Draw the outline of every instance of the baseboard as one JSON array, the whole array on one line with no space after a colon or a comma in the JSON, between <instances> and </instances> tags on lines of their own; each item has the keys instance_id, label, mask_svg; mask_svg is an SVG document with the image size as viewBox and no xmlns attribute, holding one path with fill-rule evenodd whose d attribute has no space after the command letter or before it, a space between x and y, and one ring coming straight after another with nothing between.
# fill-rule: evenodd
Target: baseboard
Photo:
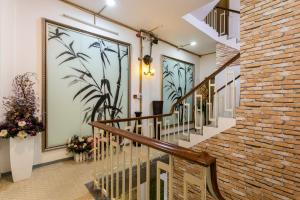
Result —
<instances>
[{"instance_id":1,"label":"baseboard","mask_svg":"<svg viewBox=\"0 0 300 200\"><path fill-rule=\"evenodd\" d=\"M74 158L72 157L67 157L69 158L65 158L57 160L44 163L33 165L33 169L35 169L43 167L54 164L65 161L71 160ZM2 175L2 177L6 176L10 176L11 175L11 171L7 171L9 172L5 172L0 175L0 178Z\"/></svg>"}]
</instances>

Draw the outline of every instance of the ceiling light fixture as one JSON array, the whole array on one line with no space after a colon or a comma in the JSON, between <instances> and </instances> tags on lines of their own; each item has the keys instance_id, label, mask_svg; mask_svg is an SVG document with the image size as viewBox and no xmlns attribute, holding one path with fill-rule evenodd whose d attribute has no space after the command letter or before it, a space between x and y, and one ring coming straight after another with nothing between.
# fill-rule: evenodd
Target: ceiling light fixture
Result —
<instances>
[{"instance_id":1,"label":"ceiling light fixture","mask_svg":"<svg viewBox=\"0 0 300 200\"><path fill-rule=\"evenodd\" d=\"M197 44L197 42L193 41L191 42L180 46L177 48L181 49L188 46L196 46Z\"/></svg>"},{"instance_id":2,"label":"ceiling light fixture","mask_svg":"<svg viewBox=\"0 0 300 200\"><path fill-rule=\"evenodd\" d=\"M116 5L116 1L114 0L106 0L106 5L112 7Z\"/></svg>"},{"instance_id":3,"label":"ceiling light fixture","mask_svg":"<svg viewBox=\"0 0 300 200\"><path fill-rule=\"evenodd\" d=\"M189 44L192 46L198 45L197 44L197 42L193 41Z\"/></svg>"}]
</instances>

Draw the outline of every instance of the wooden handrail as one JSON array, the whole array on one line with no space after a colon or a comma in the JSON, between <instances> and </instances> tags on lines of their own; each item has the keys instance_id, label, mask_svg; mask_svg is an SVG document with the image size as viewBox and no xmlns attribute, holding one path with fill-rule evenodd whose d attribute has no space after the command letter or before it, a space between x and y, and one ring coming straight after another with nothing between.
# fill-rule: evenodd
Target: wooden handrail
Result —
<instances>
[{"instance_id":1,"label":"wooden handrail","mask_svg":"<svg viewBox=\"0 0 300 200\"><path fill-rule=\"evenodd\" d=\"M160 151L177 157L198 165L205 167L208 173L206 180L207 184L207 189L210 194L218 200L225 200L220 192L218 185L217 178L216 159L205 152L197 152L190 149L179 146L169 143L158 140L153 139L143 136L137 134L133 134L130 132L117 128L98 122L91 122L90 125L94 127L113 134L130 140L134 142L139 143Z\"/></svg>"},{"instance_id":2,"label":"wooden handrail","mask_svg":"<svg viewBox=\"0 0 300 200\"><path fill-rule=\"evenodd\" d=\"M199 153L187 148L182 147L177 145L165 142L147 137L136 134L133 134L130 132L117 128L98 122L91 122L90 125L94 127L122 137L130 140L147 146L152 148L166 153L186 160L199 165L207 167L214 163L216 159L208 154L209 153L203 152Z\"/></svg>"},{"instance_id":3,"label":"wooden handrail","mask_svg":"<svg viewBox=\"0 0 300 200\"><path fill-rule=\"evenodd\" d=\"M217 88L217 92L220 92L222 90L227 86L225 85L224 85L218 89ZM231 81L227 82L227 85L231 84L233 81L232 79ZM235 80L239 79L240 77L240 76L239 74L236 78L235 76Z\"/></svg>"},{"instance_id":4,"label":"wooden handrail","mask_svg":"<svg viewBox=\"0 0 300 200\"><path fill-rule=\"evenodd\" d=\"M197 90L204 85L208 83L209 80L213 78L222 71L238 59L240 58L240 53L238 53L230 59L223 65L214 72L211 75L207 77L200 83L192 89L185 95L178 100L177 102L173 104L171 108L170 113L157 115L148 116L136 117L130 118L126 118L110 120L106 120L98 121L105 124L108 123L112 123L125 122L138 120L149 119L164 117L165 117L173 115L174 111L175 111L176 105L180 104L183 100L187 98L191 95Z\"/></svg>"},{"instance_id":5,"label":"wooden handrail","mask_svg":"<svg viewBox=\"0 0 300 200\"><path fill-rule=\"evenodd\" d=\"M231 12L235 13L240 14L240 11L235 10L231 9L218 6L215 7L215 8L223 10L230 12Z\"/></svg>"},{"instance_id":6,"label":"wooden handrail","mask_svg":"<svg viewBox=\"0 0 300 200\"><path fill-rule=\"evenodd\" d=\"M201 87L206 84L207 84L209 80L213 78L222 71L238 59L240 58L240 53L238 53L230 59L222 66L215 71L209 76L207 77L200 83L192 89L186 94L182 97L174 104L173 105L171 109L171 113L173 113L175 111L176 105L181 103L182 102L196 91Z\"/></svg>"}]
</instances>

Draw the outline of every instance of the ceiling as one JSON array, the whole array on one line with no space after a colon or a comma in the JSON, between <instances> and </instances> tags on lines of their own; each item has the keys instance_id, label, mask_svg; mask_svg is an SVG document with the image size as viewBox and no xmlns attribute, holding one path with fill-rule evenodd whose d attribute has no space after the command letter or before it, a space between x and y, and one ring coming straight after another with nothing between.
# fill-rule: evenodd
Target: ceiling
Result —
<instances>
[{"instance_id":1,"label":"ceiling","mask_svg":"<svg viewBox=\"0 0 300 200\"><path fill-rule=\"evenodd\" d=\"M212 0L116 0L117 4L113 7L108 7L103 10L101 14L108 17L128 25L137 29L141 29L150 30L156 27L161 26L153 32L159 37L178 46L190 43L192 41L197 41L197 46L187 46L186 49L201 55L213 52L215 52L216 44L211 38L192 26L181 17L210 2ZM105 0L69 0L69 1L94 11L98 13L105 4Z\"/></svg>"}]
</instances>

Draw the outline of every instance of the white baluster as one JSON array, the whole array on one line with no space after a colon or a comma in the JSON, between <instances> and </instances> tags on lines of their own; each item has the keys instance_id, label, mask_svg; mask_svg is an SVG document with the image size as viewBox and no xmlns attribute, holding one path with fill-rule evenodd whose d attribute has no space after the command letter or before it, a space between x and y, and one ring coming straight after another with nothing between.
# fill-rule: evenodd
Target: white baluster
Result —
<instances>
[{"instance_id":1,"label":"white baluster","mask_svg":"<svg viewBox=\"0 0 300 200\"><path fill-rule=\"evenodd\" d=\"M169 120L165 120L165 132L164 137L166 138L163 140L169 143L170 143L170 124Z\"/></svg>"},{"instance_id":2,"label":"white baluster","mask_svg":"<svg viewBox=\"0 0 300 200\"><path fill-rule=\"evenodd\" d=\"M202 110L203 96L201 94L197 94L196 92L195 97L195 109L194 113L195 125L195 129L198 130L203 130L203 123ZM198 99L200 99L200 107L199 109L198 103ZM199 117L200 120L198 120L198 115Z\"/></svg>"},{"instance_id":3,"label":"white baluster","mask_svg":"<svg viewBox=\"0 0 300 200\"><path fill-rule=\"evenodd\" d=\"M114 197L114 172L113 168L114 170L113 161L113 138L112 133L108 134L110 135L109 139L110 143L110 154L109 152L110 158L110 198L113 199Z\"/></svg>"},{"instance_id":4,"label":"white baluster","mask_svg":"<svg viewBox=\"0 0 300 200\"><path fill-rule=\"evenodd\" d=\"M151 168L150 163L150 149L147 145L147 151L146 166L147 164L146 169L146 200L150 200L150 169L151 171L150 166Z\"/></svg>"},{"instance_id":5,"label":"white baluster","mask_svg":"<svg viewBox=\"0 0 300 200\"><path fill-rule=\"evenodd\" d=\"M218 96L217 91L215 86L216 85L211 83L211 80L209 80L209 93L208 100L209 102L207 103L208 107L208 120L214 122L215 122L215 124L216 128L218 124L217 121L218 115L217 106L218 108L217 104L218 100L217 102ZM213 103L211 101L212 94L214 94L213 98L214 104L214 110L213 107ZM211 87L212 88L213 86L214 90L212 91ZM213 112L215 114L212 114L212 110Z\"/></svg>"},{"instance_id":6,"label":"white baluster","mask_svg":"<svg viewBox=\"0 0 300 200\"><path fill-rule=\"evenodd\" d=\"M140 152L141 148L138 147L138 142L136 148L137 165L137 200L141 200L141 185L140 181L141 177L140 167L141 163Z\"/></svg>"},{"instance_id":7,"label":"white baluster","mask_svg":"<svg viewBox=\"0 0 300 200\"><path fill-rule=\"evenodd\" d=\"M122 200L125 200L125 194L126 190L125 192L126 180L126 176L125 172L126 166L126 152L124 148L125 148L124 146L122 154L123 156L121 157L123 157L122 161L123 159L122 174ZM124 137L123 140L125 139Z\"/></svg>"},{"instance_id":8,"label":"white baluster","mask_svg":"<svg viewBox=\"0 0 300 200\"><path fill-rule=\"evenodd\" d=\"M105 140L104 135L104 131L101 132L101 138L100 136L101 140L101 160L104 164L105 155L103 154L105 153L104 148L104 142ZM102 177L102 190L100 190L104 193L105 190L104 185L105 184L104 179L105 174L103 174ZM100 150L100 147L99 148ZM106 180L107 182L107 179Z\"/></svg>"},{"instance_id":9,"label":"white baluster","mask_svg":"<svg viewBox=\"0 0 300 200\"><path fill-rule=\"evenodd\" d=\"M148 126L148 135L149 133L148 137L151 138L153 137L153 131L154 133L153 127L154 129L153 123L150 123L148 118L148 124L147 122Z\"/></svg>"},{"instance_id":10,"label":"white baluster","mask_svg":"<svg viewBox=\"0 0 300 200\"><path fill-rule=\"evenodd\" d=\"M226 12L225 9L221 15L220 13L220 35L222 35L226 34ZM222 27L223 28L223 32L222 29ZM223 17L223 21L222 20ZM221 23L223 22L223 24ZM223 25L223 27L221 26Z\"/></svg>"},{"instance_id":11,"label":"white baluster","mask_svg":"<svg viewBox=\"0 0 300 200\"><path fill-rule=\"evenodd\" d=\"M236 102L235 94L236 86L235 79L235 75L234 71L231 71L227 70L226 77L224 101L225 107L225 111L231 112L232 113L232 117L234 117L235 113L234 114L235 108L235 100ZM230 74L231 76L231 81L232 81L230 89L230 98L228 98L228 84L230 80ZM231 102L231 108L229 105ZM229 103L228 101L229 99Z\"/></svg>"},{"instance_id":12,"label":"white baluster","mask_svg":"<svg viewBox=\"0 0 300 200\"><path fill-rule=\"evenodd\" d=\"M190 105L189 103L185 103L184 101L183 108L183 125L182 134L187 137L188 137L188 141L190 138L190 122L189 124L190 120ZM185 121L186 109L187 111L187 134L185 131Z\"/></svg>"},{"instance_id":13,"label":"white baluster","mask_svg":"<svg viewBox=\"0 0 300 200\"><path fill-rule=\"evenodd\" d=\"M109 170L110 172L109 167L109 135L106 131L105 143L106 141L106 152L105 156L106 164L106 168L105 172L106 176L106 190L108 195L109 193Z\"/></svg>"},{"instance_id":14,"label":"white baluster","mask_svg":"<svg viewBox=\"0 0 300 200\"><path fill-rule=\"evenodd\" d=\"M173 198L173 158L170 154L169 159L169 164L164 163L160 161L157 161L156 179L156 186L157 186L156 190L156 194L157 200L160 200L160 174L161 170L165 171L168 175L168 183L169 181L168 189L169 193L168 196L169 198L167 199L172 200Z\"/></svg>"},{"instance_id":15,"label":"white baluster","mask_svg":"<svg viewBox=\"0 0 300 200\"><path fill-rule=\"evenodd\" d=\"M120 165L119 159L120 155L119 157L120 151L120 137L118 136L116 136L116 144L117 142L116 151L116 158L117 162L116 171L116 197L119 197L119 163Z\"/></svg>"},{"instance_id":16,"label":"white baluster","mask_svg":"<svg viewBox=\"0 0 300 200\"><path fill-rule=\"evenodd\" d=\"M217 10L215 9L213 10L214 14L214 27L213 27L216 31L217 29Z\"/></svg>"},{"instance_id":17,"label":"white baluster","mask_svg":"<svg viewBox=\"0 0 300 200\"><path fill-rule=\"evenodd\" d=\"M173 200L173 184L174 168L174 159L172 155L170 155L169 158L169 172L168 176L169 180L169 191L168 198L169 196L168 200Z\"/></svg>"},{"instance_id":18,"label":"white baluster","mask_svg":"<svg viewBox=\"0 0 300 200\"><path fill-rule=\"evenodd\" d=\"M132 155L133 149L132 151L133 146L133 142L131 141L130 140L129 151L130 162L129 171L129 199L132 200L132 188L133 190L132 183L133 175L132 175L133 159Z\"/></svg>"}]
</instances>

